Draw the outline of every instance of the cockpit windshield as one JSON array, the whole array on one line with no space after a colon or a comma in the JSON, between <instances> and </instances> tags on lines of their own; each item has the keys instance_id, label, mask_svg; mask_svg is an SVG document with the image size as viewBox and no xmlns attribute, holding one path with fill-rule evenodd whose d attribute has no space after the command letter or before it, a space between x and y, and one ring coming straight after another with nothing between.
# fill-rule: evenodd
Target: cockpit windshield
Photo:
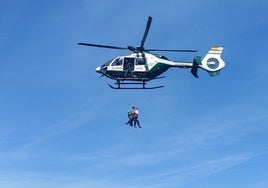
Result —
<instances>
[{"instance_id":1,"label":"cockpit windshield","mask_svg":"<svg viewBox=\"0 0 268 188\"><path fill-rule=\"evenodd\" d=\"M106 62L106 63L102 65L102 67L106 67L110 65L110 63L114 60L112 59Z\"/></svg>"},{"instance_id":2,"label":"cockpit windshield","mask_svg":"<svg viewBox=\"0 0 268 188\"><path fill-rule=\"evenodd\" d=\"M112 66L119 66L123 65L123 58L119 57L120 58L117 58L113 61Z\"/></svg>"}]
</instances>

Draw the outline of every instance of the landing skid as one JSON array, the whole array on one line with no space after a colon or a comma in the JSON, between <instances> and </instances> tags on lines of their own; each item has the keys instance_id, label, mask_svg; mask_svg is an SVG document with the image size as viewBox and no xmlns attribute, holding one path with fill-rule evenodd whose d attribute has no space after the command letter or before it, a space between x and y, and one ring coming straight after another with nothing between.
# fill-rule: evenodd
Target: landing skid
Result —
<instances>
[{"instance_id":1,"label":"landing skid","mask_svg":"<svg viewBox=\"0 0 268 188\"><path fill-rule=\"evenodd\" d=\"M118 82L114 84L117 85L116 87L109 84L108 83L109 87L111 87L113 89L156 89L164 87L165 86L158 86L150 87L146 87L146 84L148 83L144 82L126 82L124 83ZM143 85L140 87L121 87L121 85L127 85L125 86L132 85Z\"/></svg>"}]
</instances>

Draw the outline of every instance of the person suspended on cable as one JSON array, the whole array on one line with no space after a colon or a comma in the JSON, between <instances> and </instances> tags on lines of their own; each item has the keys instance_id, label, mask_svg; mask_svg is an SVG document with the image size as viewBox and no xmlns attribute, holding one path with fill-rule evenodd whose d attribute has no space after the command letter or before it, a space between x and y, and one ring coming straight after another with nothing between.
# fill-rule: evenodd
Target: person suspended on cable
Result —
<instances>
[{"instance_id":1,"label":"person suspended on cable","mask_svg":"<svg viewBox=\"0 0 268 188\"><path fill-rule=\"evenodd\" d=\"M133 106L132 107L133 121L135 129L137 126L139 126L137 127L142 128L140 125L140 123L138 119L139 115L139 111L137 107ZM136 123L137 125L136 127Z\"/></svg>"},{"instance_id":2,"label":"person suspended on cable","mask_svg":"<svg viewBox=\"0 0 268 188\"><path fill-rule=\"evenodd\" d=\"M131 110L128 110L128 117L129 119L127 123L125 123L126 125L133 126L133 114Z\"/></svg>"}]
</instances>

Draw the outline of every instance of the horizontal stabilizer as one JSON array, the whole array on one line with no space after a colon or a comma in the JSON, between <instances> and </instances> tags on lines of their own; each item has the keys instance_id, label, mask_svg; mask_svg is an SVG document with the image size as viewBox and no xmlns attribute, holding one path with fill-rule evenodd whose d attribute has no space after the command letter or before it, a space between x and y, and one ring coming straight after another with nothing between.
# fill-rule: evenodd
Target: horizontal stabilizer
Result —
<instances>
[{"instance_id":1,"label":"horizontal stabilizer","mask_svg":"<svg viewBox=\"0 0 268 188\"><path fill-rule=\"evenodd\" d=\"M199 78L197 71L198 71L199 66L201 63L201 56L196 56L193 61L193 66L192 64L191 72L195 78Z\"/></svg>"}]
</instances>

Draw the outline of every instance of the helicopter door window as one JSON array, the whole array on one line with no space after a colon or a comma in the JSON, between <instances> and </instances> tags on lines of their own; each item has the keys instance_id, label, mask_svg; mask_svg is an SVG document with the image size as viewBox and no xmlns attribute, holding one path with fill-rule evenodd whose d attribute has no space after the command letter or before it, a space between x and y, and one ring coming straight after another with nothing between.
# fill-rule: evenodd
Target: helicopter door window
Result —
<instances>
[{"instance_id":1,"label":"helicopter door window","mask_svg":"<svg viewBox=\"0 0 268 188\"><path fill-rule=\"evenodd\" d=\"M114 66L119 66L123 65L123 59L122 58L119 58L115 59L111 65Z\"/></svg>"},{"instance_id":2,"label":"helicopter door window","mask_svg":"<svg viewBox=\"0 0 268 188\"><path fill-rule=\"evenodd\" d=\"M128 70L133 71L134 69L134 60L136 59L132 58L124 58L124 70Z\"/></svg>"}]
</instances>

